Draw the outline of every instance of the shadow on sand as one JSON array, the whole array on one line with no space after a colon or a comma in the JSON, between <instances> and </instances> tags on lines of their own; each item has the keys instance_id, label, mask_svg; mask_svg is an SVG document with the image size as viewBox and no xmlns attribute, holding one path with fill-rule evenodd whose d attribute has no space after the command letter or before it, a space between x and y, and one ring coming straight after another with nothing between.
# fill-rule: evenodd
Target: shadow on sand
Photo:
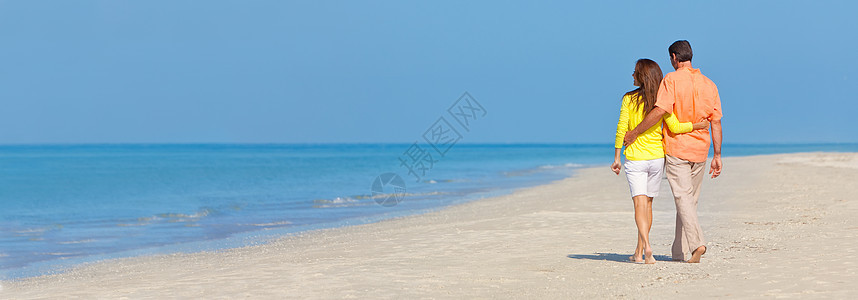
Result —
<instances>
[{"instance_id":1,"label":"shadow on sand","mask_svg":"<svg viewBox=\"0 0 858 300\"><path fill-rule=\"evenodd\" d=\"M596 253L592 254L571 254L567 256L568 258L577 259L600 260L613 261L617 262L632 263L629 259L630 254L606 253ZM665 255L654 255L655 261L672 261L672 257Z\"/></svg>"}]
</instances>

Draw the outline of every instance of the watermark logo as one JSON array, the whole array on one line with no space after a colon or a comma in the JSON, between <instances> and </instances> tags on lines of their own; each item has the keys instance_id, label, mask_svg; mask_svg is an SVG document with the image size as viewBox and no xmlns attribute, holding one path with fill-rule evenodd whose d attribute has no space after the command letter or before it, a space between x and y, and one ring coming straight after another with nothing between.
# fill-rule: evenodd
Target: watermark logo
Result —
<instances>
[{"instance_id":1,"label":"watermark logo","mask_svg":"<svg viewBox=\"0 0 858 300\"><path fill-rule=\"evenodd\" d=\"M480 103L475 100L469 93L465 92L447 111L466 131L470 132L470 122L485 117L487 112Z\"/></svg>"},{"instance_id":2,"label":"watermark logo","mask_svg":"<svg viewBox=\"0 0 858 300\"><path fill-rule=\"evenodd\" d=\"M418 182L432 169L438 160L433 158L432 153L419 146L415 141L398 159L400 162L400 167L404 167L408 170L408 174L414 176Z\"/></svg>"},{"instance_id":3,"label":"watermark logo","mask_svg":"<svg viewBox=\"0 0 858 300\"><path fill-rule=\"evenodd\" d=\"M405 195L406 189L405 182L398 174L392 173L385 173L376 177L372 184L371 190L373 199L379 204L386 207L394 206L401 202Z\"/></svg>"},{"instance_id":4,"label":"watermark logo","mask_svg":"<svg viewBox=\"0 0 858 300\"><path fill-rule=\"evenodd\" d=\"M423 133L423 139L434 148L434 150L442 156L446 154L456 143L460 141L463 137L456 129L452 127L450 123L442 116L429 128Z\"/></svg>"},{"instance_id":5,"label":"watermark logo","mask_svg":"<svg viewBox=\"0 0 858 300\"><path fill-rule=\"evenodd\" d=\"M426 144L420 144L415 140L398 158L399 166L407 171L407 175L414 178L416 183L422 181L436 165L440 157L444 157L452 147L464 138L462 132L470 132L470 128L473 122L485 117L487 113L486 109L473 97L466 91L446 111L459 127L453 126L446 115L441 116L421 135ZM385 173L376 177L372 185L372 195L376 202L387 207L394 206L403 200L406 190L405 181L397 173ZM394 192L392 193L385 189L386 186L391 186Z\"/></svg>"}]
</instances>

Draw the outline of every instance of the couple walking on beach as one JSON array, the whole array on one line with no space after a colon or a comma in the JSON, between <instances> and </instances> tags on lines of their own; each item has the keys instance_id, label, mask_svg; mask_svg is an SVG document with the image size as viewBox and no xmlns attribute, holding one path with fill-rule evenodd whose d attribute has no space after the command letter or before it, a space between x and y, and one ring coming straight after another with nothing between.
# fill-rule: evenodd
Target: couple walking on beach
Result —
<instances>
[{"instance_id":1,"label":"couple walking on beach","mask_svg":"<svg viewBox=\"0 0 858 300\"><path fill-rule=\"evenodd\" d=\"M689 41L679 40L668 47L671 64L675 70L663 77L658 63L648 59L638 59L633 76L636 89L624 94L615 142L615 157L610 169L618 175L621 169L620 154L625 154L626 161L623 165L628 180L635 209L635 219L638 230L638 244L630 260L636 262L655 263L648 235L652 225L652 199L658 195L662 177L665 172L673 194L677 211L675 237L672 248L672 259L697 264L707 249L697 215L697 206L710 144L710 124L714 154L709 173L713 179L721 174L721 143L722 139L721 122L722 115L720 98L715 84L698 70L691 67L692 51ZM692 255L685 261L686 254ZM664 129L662 123L668 125Z\"/></svg>"}]
</instances>

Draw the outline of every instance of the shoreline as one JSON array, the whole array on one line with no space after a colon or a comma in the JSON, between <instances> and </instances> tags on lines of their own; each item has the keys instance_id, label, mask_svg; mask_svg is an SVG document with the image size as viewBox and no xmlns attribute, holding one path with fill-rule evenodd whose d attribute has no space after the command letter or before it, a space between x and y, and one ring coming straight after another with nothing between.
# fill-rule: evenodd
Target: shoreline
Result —
<instances>
[{"instance_id":1,"label":"shoreline","mask_svg":"<svg viewBox=\"0 0 858 300\"><path fill-rule=\"evenodd\" d=\"M398 147L387 145L357 145L333 146L293 145L266 147L245 145L196 146L166 144L153 146L137 145L102 146L96 145L44 146L38 148L10 149L0 160L6 167L2 173L3 209L1 213L4 249L0 249L0 281L49 274L76 264L116 258L177 252L193 252L239 247L261 234L261 240L293 232L371 222L390 217L420 213L487 195L499 195L517 188L535 186L569 176L572 171L564 164L568 161L590 161L589 147L566 147L514 146L461 147L458 157L450 156L448 164L420 183L411 178L405 201L394 207L380 206L372 196L371 184L378 174L391 171L387 163L397 161ZM354 167L342 164L359 158L368 160ZM539 153L566 154L544 158ZM472 157L487 154L488 160Z\"/></svg>"},{"instance_id":2,"label":"shoreline","mask_svg":"<svg viewBox=\"0 0 858 300\"><path fill-rule=\"evenodd\" d=\"M652 267L623 262L634 247L635 228L625 179L601 167L580 169L572 177L538 186L520 189L507 195L470 201L433 211L366 224L307 231L259 245L217 251L124 258L87 264L62 273L2 282L1 297L28 298L67 296L148 298L161 296L338 298L451 297L559 298L588 296L607 297L674 297L699 293L701 284L707 296L846 296L858 290L847 285L855 278L855 267L848 263L855 257L854 248L847 247L846 256L829 257L832 252L842 252L844 236L855 237L858 226L849 216L858 206L849 196L848 185L858 178L858 153L832 153L781 154L724 158L725 172L721 178L704 181L699 211L709 250L700 265L668 262L673 222L673 206L666 180L662 182L662 193L654 201L653 247L659 261ZM846 238L845 244L855 245L856 241ZM823 268L822 275L810 274ZM623 284L630 279L637 284Z\"/></svg>"},{"instance_id":3,"label":"shoreline","mask_svg":"<svg viewBox=\"0 0 858 300\"><path fill-rule=\"evenodd\" d=\"M502 187L460 195L453 198L436 200L416 199L407 198L403 201L442 201L450 203L403 210L397 210L371 215L363 215L342 219L290 227L282 227L264 228L236 233L228 237L184 242L143 248L130 249L116 252L67 258L58 258L37 262L25 267L17 268L10 271L0 272L0 283L7 281L12 282L53 275L60 275L74 269L91 265L136 258L190 254L208 252L220 252L266 244L290 237L312 234L319 231L371 224L385 221L411 217L436 212L470 202L491 198L507 196L519 190L545 185L574 176L575 170L594 166L588 165L565 166L550 166L553 168L565 168L565 171L543 170L544 166L516 171L528 173L544 172L542 180L530 178L518 183L520 186ZM561 178L558 172L573 174Z\"/></svg>"}]
</instances>

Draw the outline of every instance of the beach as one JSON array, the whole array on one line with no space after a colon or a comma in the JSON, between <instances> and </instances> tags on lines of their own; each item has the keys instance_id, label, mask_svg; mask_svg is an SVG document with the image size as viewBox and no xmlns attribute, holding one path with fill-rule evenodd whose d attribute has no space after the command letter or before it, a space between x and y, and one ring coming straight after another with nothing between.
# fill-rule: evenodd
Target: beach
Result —
<instances>
[{"instance_id":1,"label":"beach","mask_svg":"<svg viewBox=\"0 0 858 300\"><path fill-rule=\"evenodd\" d=\"M858 175L858 153L816 153L726 157L721 178L704 180L698 209L708 248L699 265L670 261L670 246L673 240L675 210L667 180L662 181L662 192L654 201L654 222L650 238L658 261L654 266L627 262L636 244L636 231L626 179L604 167L581 169L572 177L536 187L519 189L509 195L477 200L429 213L361 225L305 232L264 244L220 251L125 258L88 264L63 273L2 282L1 299L78 298L145 299L152 298L437 299L478 299L501 298L523 299L732 297L848 298L858 293L855 261L858 248L858 201L853 197Z\"/></svg>"}]
</instances>

